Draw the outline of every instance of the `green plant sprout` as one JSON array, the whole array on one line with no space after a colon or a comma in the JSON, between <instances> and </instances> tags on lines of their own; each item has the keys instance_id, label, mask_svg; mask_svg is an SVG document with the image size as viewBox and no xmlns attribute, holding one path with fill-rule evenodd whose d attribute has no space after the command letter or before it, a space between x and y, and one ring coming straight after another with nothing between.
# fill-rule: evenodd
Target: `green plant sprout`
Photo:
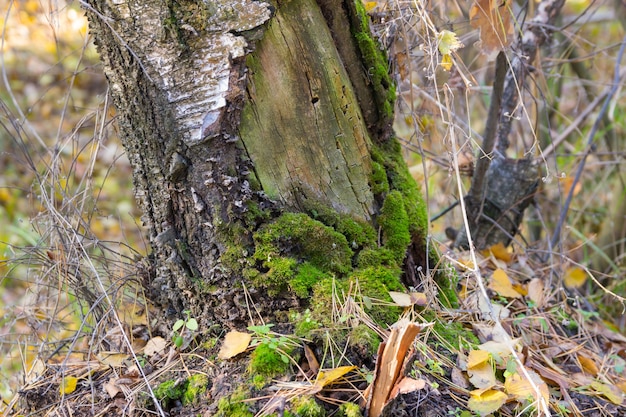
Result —
<instances>
[{"instance_id":1,"label":"green plant sprout","mask_svg":"<svg viewBox=\"0 0 626 417\"><path fill-rule=\"evenodd\" d=\"M186 330L193 332L197 331L199 326L197 320L194 318L190 317L190 311L186 310L184 312L186 319L178 319L174 324L172 328L173 332L175 333L172 338L172 341L177 348L181 348L185 341L184 334Z\"/></svg>"}]
</instances>

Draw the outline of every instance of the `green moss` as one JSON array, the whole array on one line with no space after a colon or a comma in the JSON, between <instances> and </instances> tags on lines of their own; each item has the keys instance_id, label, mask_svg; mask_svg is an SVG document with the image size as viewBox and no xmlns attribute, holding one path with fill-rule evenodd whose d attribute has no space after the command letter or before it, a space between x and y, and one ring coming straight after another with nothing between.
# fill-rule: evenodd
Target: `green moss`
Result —
<instances>
[{"instance_id":1,"label":"green moss","mask_svg":"<svg viewBox=\"0 0 626 417\"><path fill-rule=\"evenodd\" d=\"M352 345L358 347L360 352L364 352L364 356L371 356L376 354L381 340L377 333L376 333L364 324L359 324L349 332L349 338Z\"/></svg>"},{"instance_id":2,"label":"green moss","mask_svg":"<svg viewBox=\"0 0 626 417\"><path fill-rule=\"evenodd\" d=\"M378 221L383 233L383 245L392 252L398 264L401 264L405 256L408 246L411 242L411 235L409 229L409 217L405 208L404 199L402 195L399 191L391 191L387 196L384 201Z\"/></svg>"},{"instance_id":3,"label":"green moss","mask_svg":"<svg viewBox=\"0 0 626 417\"><path fill-rule=\"evenodd\" d=\"M265 343L262 343L256 347L251 356L249 366L249 372L253 375L260 375L267 378L271 378L286 373L289 369L289 361L285 362L279 352L275 349L270 348L269 344Z\"/></svg>"},{"instance_id":4,"label":"green moss","mask_svg":"<svg viewBox=\"0 0 626 417\"><path fill-rule=\"evenodd\" d=\"M291 411L295 416L302 417L323 417L327 415L323 407L316 401L314 397L308 396L304 396L302 397L297 397L292 400L290 406Z\"/></svg>"},{"instance_id":5,"label":"green moss","mask_svg":"<svg viewBox=\"0 0 626 417\"><path fill-rule=\"evenodd\" d=\"M158 400L167 408L173 401L180 400L183 396L187 388L187 381L167 380L158 385L154 391L154 393Z\"/></svg>"},{"instance_id":6,"label":"green moss","mask_svg":"<svg viewBox=\"0 0 626 417\"><path fill-rule=\"evenodd\" d=\"M188 380L187 387L183 395L182 400L182 405L187 405L197 403L200 396L206 392L209 381L207 376L202 374L193 374Z\"/></svg>"},{"instance_id":7,"label":"green moss","mask_svg":"<svg viewBox=\"0 0 626 417\"><path fill-rule=\"evenodd\" d=\"M221 398L218 402L218 411L216 417L253 417L253 415L248 406L244 401L249 397L242 388L238 388L230 397Z\"/></svg>"},{"instance_id":8,"label":"green moss","mask_svg":"<svg viewBox=\"0 0 626 417\"><path fill-rule=\"evenodd\" d=\"M384 167L381 163L372 160L372 172L370 177L371 189L374 194L383 194L389 192L389 184L387 178L387 174Z\"/></svg>"},{"instance_id":9,"label":"green moss","mask_svg":"<svg viewBox=\"0 0 626 417\"><path fill-rule=\"evenodd\" d=\"M361 295L374 299L392 302L391 298L388 293L390 291L402 291L404 287L400 281L401 269L379 266L356 270L349 280L357 284ZM384 325L389 325L393 323L398 319L401 309L396 307L373 305L371 309L366 312L378 323Z\"/></svg>"},{"instance_id":10,"label":"green moss","mask_svg":"<svg viewBox=\"0 0 626 417\"><path fill-rule=\"evenodd\" d=\"M397 258L391 250L387 248L381 247L382 248L370 249L365 249L360 252L357 258L356 263L358 268L364 268L380 266L398 267Z\"/></svg>"},{"instance_id":11,"label":"green moss","mask_svg":"<svg viewBox=\"0 0 626 417\"><path fill-rule=\"evenodd\" d=\"M355 4L358 17L358 23L352 27L352 32L364 62L367 68L375 94L375 98L377 106L383 119L391 121L394 113L395 87L390 75L389 76L388 60L385 54L371 34L369 26L369 18L365 9L362 3L357 1Z\"/></svg>"},{"instance_id":12,"label":"green moss","mask_svg":"<svg viewBox=\"0 0 626 417\"><path fill-rule=\"evenodd\" d=\"M297 273L294 278L290 280L289 285L291 289L298 297L305 298L310 296L310 292L315 284L322 279L330 277L329 275L321 271L312 264L308 262L306 262L297 267Z\"/></svg>"},{"instance_id":13,"label":"green moss","mask_svg":"<svg viewBox=\"0 0 626 417\"><path fill-rule=\"evenodd\" d=\"M336 300L333 300L333 294L337 293L339 294L347 292L347 282L343 280L340 280L329 277L321 280L314 286L310 304L311 315L311 319L319 323L324 327L329 328L333 328L332 315L330 311L331 307L336 304ZM336 341L339 346L342 341Z\"/></svg>"},{"instance_id":14,"label":"green moss","mask_svg":"<svg viewBox=\"0 0 626 417\"><path fill-rule=\"evenodd\" d=\"M362 417L362 414L360 408L357 404L351 403L343 403L339 408L337 412L337 416L340 417Z\"/></svg>"},{"instance_id":15,"label":"green moss","mask_svg":"<svg viewBox=\"0 0 626 417\"><path fill-rule=\"evenodd\" d=\"M376 245L376 232L372 226L364 221L354 219L348 215L339 213L329 207L313 202L308 201L305 205L305 210L310 213L313 218L321 222L327 226L334 228L337 232L345 236L352 249L367 247L372 247Z\"/></svg>"},{"instance_id":16,"label":"green moss","mask_svg":"<svg viewBox=\"0 0 626 417\"><path fill-rule=\"evenodd\" d=\"M278 257L269 258L269 260L263 263L264 267L269 268L266 274L260 274L255 282L256 285L263 286L268 288L268 294L272 296L277 295L286 289L289 281L294 277L297 261L293 258L277 256Z\"/></svg>"},{"instance_id":17,"label":"green moss","mask_svg":"<svg viewBox=\"0 0 626 417\"><path fill-rule=\"evenodd\" d=\"M434 322L433 332L447 350L454 349L454 354L460 348L459 343L466 349L473 349L481 343L471 330L464 327L461 323L453 322L442 322L433 312L424 312L424 316L425 320Z\"/></svg>"},{"instance_id":18,"label":"green moss","mask_svg":"<svg viewBox=\"0 0 626 417\"><path fill-rule=\"evenodd\" d=\"M262 227L254 236L256 247L254 258L263 262L270 262L273 257L282 256L289 254L301 260L306 260L321 270L343 274L350 271L352 252L345 237L331 228L303 213L285 213L274 221Z\"/></svg>"}]
</instances>

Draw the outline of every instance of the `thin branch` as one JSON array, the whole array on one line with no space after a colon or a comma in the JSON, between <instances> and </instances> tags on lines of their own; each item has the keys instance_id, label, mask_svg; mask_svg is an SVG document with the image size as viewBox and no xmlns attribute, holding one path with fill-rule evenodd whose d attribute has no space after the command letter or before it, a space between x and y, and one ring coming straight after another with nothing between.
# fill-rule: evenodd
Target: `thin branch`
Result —
<instances>
[{"instance_id":1,"label":"thin branch","mask_svg":"<svg viewBox=\"0 0 626 417\"><path fill-rule=\"evenodd\" d=\"M495 141L499 118L501 109L504 83L508 68L506 54L502 51L498 54L496 62L494 83L485 131L481 149L482 156L477 161L470 189L468 195L476 201L482 201L485 193L487 171L491 162L492 153L495 146Z\"/></svg>"},{"instance_id":2,"label":"thin branch","mask_svg":"<svg viewBox=\"0 0 626 417\"><path fill-rule=\"evenodd\" d=\"M603 105L588 135L586 150L582 157L577 169L576 174L560 214L558 222L551 240L551 246L554 247L560 242L561 231L571 203L576 186L579 182L588 156L590 155L594 148L593 143L597 132L602 122L603 118L609 107L610 102L621 86L620 79L621 79L620 68L621 62L626 46L626 37L624 37L616 60L614 70L613 85L606 97Z\"/></svg>"}]
</instances>

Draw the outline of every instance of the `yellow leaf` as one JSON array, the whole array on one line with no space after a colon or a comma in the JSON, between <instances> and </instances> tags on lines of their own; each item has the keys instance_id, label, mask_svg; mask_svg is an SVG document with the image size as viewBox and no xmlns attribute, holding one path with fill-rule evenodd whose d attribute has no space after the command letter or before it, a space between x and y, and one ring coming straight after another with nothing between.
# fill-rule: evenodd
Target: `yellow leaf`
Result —
<instances>
[{"instance_id":1,"label":"yellow leaf","mask_svg":"<svg viewBox=\"0 0 626 417\"><path fill-rule=\"evenodd\" d=\"M564 285L568 288L579 288L586 282L587 276L584 270L578 267L569 267L565 272L563 279Z\"/></svg>"},{"instance_id":2,"label":"yellow leaf","mask_svg":"<svg viewBox=\"0 0 626 417\"><path fill-rule=\"evenodd\" d=\"M612 386L598 382L598 381L591 382L591 386L595 391L604 396L608 399L614 404L621 405L623 401L623 394L618 391L617 387Z\"/></svg>"},{"instance_id":3,"label":"yellow leaf","mask_svg":"<svg viewBox=\"0 0 626 417\"><path fill-rule=\"evenodd\" d=\"M440 64L445 71L450 71L453 65L453 62L450 54L446 54L442 56L442 60L441 64Z\"/></svg>"},{"instance_id":4,"label":"yellow leaf","mask_svg":"<svg viewBox=\"0 0 626 417\"><path fill-rule=\"evenodd\" d=\"M77 384L77 378L72 376L68 376L64 377L59 387L61 395L66 395L70 394L75 391Z\"/></svg>"},{"instance_id":5,"label":"yellow leaf","mask_svg":"<svg viewBox=\"0 0 626 417\"><path fill-rule=\"evenodd\" d=\"M584 372L593 376L597 376L599 372L599 370L597 366L593 360L592 359L582 355L577 355L577 357L582 369Z\"/></svg>"},{"instance_id":6,"label":"yellow leaf","mask_svg":"<svg viewBox=\"0 0 626 417\"><path fill-rule=\"evenodd\" d=\"M128 358L129 358L129 354L125 353L114 352L110 352L102 351L104 352L99 352L96 356L99 361L103 364L114 368L121 367Z\"/></svg>"},{"instance_id":7,"label":"yellow leaf","mask_svg":"<svg viewBox=\"0 0 626 417\"><path fill-rule=\"evenodd\" d=\"M502 242L500 242L496 244L491 246L488 250L495 258L503 261L507 263L511 262L512 258L512 253L507 250L507 249Z\"/></svg>"},{"instance_id":8,"label":"yellow leaf","mask_svg":"<svg viewBox=\"0 0 626 417\"><path fill-rule=\"evenodd\" d=\"M423 306L427 304L428 301L426 296L424 293L416 292L412 292L408 294L394 291L389 291L390 296L396 305L403 307L409 307L413 305Z\"/></svg>"},{"instance_id":9,"label":"yellow leaf","mask_svg":"<svg viewBox=\"0 0 626 417\"><path fill-rule=\"evenodd\" d=\"M522 296L519 292L515 290L505 271L501 269L498 269L493 272L492 280L489 287L501 296L509 298L521 298Z\"/></svg>"},{"instance_id":10,"label":"yellow leaf","mask_svg":"<svg viewBox=\"0 0 626 417\"><path fill-rule=\"evenodd\" d=\"M515 397L517 401L522 402L532 398L535 402L539 400L539 394L547 403L549 400L549 389L547 385L536 372L528 369L526 371L532 381L531 381L517 373L514 373L507 376L505 380L505 391L509 394Z\"/></svg>"},{"instance_id":11,"label":"yellow leaf","mask_svg":"<svg viewBox=\"0 0 626 417\"><path fill-rule=\"evenodd\" d=\"M480 350L472 350L468 356L467 371L470 381L476 388L483 389L487 389L496 385L496 378L494 369L491 362L491 356L488 352Z\"/></svg>"},{"instance_id":12,"label":"yellow leaf","mask_svg":"<svg viewBox=\"0 0 626 417\"><path fill-rule=\"evenodd\" d=\"M438 35L438 46L439 52L443 55L449 55L453 52L464 46L460 41L455 33L447 30L442 30Z\"/></svg>"},{"instance_id":13,"label":"yellow leaf","mask_svg":"<svg viewBox=\"0 0 626 417\"><path fill-rule=\"evenodd\" d=\"M365 1L367 2L362 2L364 3L364 7L367 13L371 12L377 6L377 2L375 1Z\"/></svg>"},{"instance_id":14,"label":"yellow leaf","mask_svg":"<svg viewBox=\"0 0 626 417\"><path fill-rule=\"evenodd\" d=\"M325 372L320 371L317 376L316 380L315 385L321 388L333 383L346 374L351 371L357 368L356 366L343 366L341 367L337 367Z\"/></svg>"},{"instance_id":15,"label":"yellow leaf","mask_svg":"<svg viewBox=\"0 0 626 417\"><path fill-rule=\"evenodd\" d=\"M505 404L508 398L506 394L500 391L494 390L476 390L471 392L471 396L468 402L467 407L472 411L477 413L482 416L485 416L498 410L501 406Z\"/></svg>"},{"instance_id":16,"label":"yellow leaf","mask_svg":"<svg viewBox=\"0 0 626 417\"><path fill-rule=\"evenodd\" d=\"M248 333L235 331L231 331L226 334L223 344L218 354L218 359L228 359L233 357L245 351L248 347L251 340L252 335Z\"/></svg>"}]
</instances>

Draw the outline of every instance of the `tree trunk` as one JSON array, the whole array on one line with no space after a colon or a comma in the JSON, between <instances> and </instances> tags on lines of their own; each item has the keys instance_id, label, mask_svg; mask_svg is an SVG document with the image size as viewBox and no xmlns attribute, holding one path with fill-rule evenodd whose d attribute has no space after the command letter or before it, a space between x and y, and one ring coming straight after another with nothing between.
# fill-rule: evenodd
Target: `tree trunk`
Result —
<instances>
[{"instance_id":1,"label":"tree trunk","mask_svg":"<svg viewBox=\"0 0 626 417\"><path fill-rule=\"evenodd\" d=\"M319 299L324 279L346 284L359 280L363 294L385 298L389 289L401 289L401 279L411 286L419 286L418 269L427 270L426 211L417 186L410 176L391 128L395 90L388 72L388 62L369 32L367 16L360 1L319 0L277 1L270 5L252 0L211 2L146 0L117 1L89 0L86 10L118 112L122 140L133 168L135 193L143 212L153 253L141 265L151 301L162 307L168 321L183 317L186 310L206 329L216 324L221 327L242 328L249 324L250 299L267 322L283 322L287 310L312 306ZM381 314L376 317L390 324L395 318ZM319 305L328 314L328 305Z\"/></svg>"}]
</instances>

